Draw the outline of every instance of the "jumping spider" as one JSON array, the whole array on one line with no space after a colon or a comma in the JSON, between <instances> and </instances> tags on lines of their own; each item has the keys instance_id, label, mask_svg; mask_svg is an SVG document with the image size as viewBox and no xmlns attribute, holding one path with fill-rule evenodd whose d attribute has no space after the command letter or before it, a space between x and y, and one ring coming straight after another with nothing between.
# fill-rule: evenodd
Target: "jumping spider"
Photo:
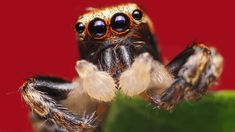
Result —
<instances>
[{"instance_id":1,"label":"jumping spider","mask_svg":"<svg viewBox=\"0 0 235 132\"><path fill-rule=\"evenodd\" d=\"M75 27L78 43L81 55L81 60L78 60L75 67L79 76L71 82L59 78L40 76L28 79L23 85L21 89L22 97L32 110L32 120L35 131L100 131L100 121L104 118L110 102L114 99L118 91L127 96L142 96L145 100L150 102L160 109L164 109L169 110L181 100L190 100L200 98L207 90L210 85L214 84L221 74L223 62L223 58L214 48L208 47L201 43L195 43L185 49L176 57L165 66L162 62L160 52L154 36L153 26L147 14L135 4L131 3L99 9L93 9L79 17Z\"/></svg>"}]
</instances>

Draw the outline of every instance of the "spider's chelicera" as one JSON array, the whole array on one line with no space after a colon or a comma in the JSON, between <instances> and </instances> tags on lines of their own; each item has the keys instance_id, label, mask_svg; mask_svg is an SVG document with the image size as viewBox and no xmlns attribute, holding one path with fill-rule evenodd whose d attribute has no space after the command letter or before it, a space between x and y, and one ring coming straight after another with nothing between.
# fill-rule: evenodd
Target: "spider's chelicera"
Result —
<instances>
[{"instance_id":1,"label":"spider's chelicera","mask_svg":"<svg viewBox=\"0 0 235 132\"><path fill-rule=\"evenodd\" d=\"M184 50L166 65L163 64L158 46L155 40L153 28L151 21L147 14L135 4L130 3L116 6L99 9L94 9L80 17L75 26L81 57L77 62L75 67L79 76L71 82L59 78L53 77L38 76L27 80L21 88L22 97L32 110L32 119L35 130L40 131L99 131L100 122L105 116L105 111L107 111L109 103L113 100L118 91L127 96L142 96L145 100L150 102L160 109L170 109L182 100L190 100L200 98L207 90L219 77L222 71L223 59L221 55L212 47L208 47L201 43L194 43Z\"/></svg>"}]
</instances>

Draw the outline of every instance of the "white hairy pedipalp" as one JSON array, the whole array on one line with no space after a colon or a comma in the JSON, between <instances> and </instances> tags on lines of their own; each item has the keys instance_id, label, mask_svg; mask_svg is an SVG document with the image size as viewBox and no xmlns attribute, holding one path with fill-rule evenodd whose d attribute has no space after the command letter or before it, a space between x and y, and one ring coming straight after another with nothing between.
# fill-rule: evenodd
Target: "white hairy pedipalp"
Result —
<instances>
[{"instance_id":1,"label":"white hairy pedipalp","mask_svg":"<svg viewBox=\"0 0 235 132\"><path fill-rule=\"evenodd\" d=\"M84 60L80 60L82 61L77 61L76 69L79 75L79 79L80 85L84 92L85 92L91 97L97 100L107 102L111 101L116 95L117 88L116 90L115 86L115 82L113 78L106 72L102 71L99 71L96 66L91 63Z\"/></svg>"},{"instance_id":2,"label":"white hairy pedipalp","mask_svg":"<svg viewBox=\"0 0 235 132\"><path fill-rule=\"evenodd\" d=\"M125 95L129 96L133 96L138 95L143 92L149 89L152 91L159 93L159 94L170 86L174 80L173 78L164 66L159 62L155 60L147 53L143 53L137 57L131 67L121 74L120 79L120 84L121 90Z\"/></svg>"}]
</instances>

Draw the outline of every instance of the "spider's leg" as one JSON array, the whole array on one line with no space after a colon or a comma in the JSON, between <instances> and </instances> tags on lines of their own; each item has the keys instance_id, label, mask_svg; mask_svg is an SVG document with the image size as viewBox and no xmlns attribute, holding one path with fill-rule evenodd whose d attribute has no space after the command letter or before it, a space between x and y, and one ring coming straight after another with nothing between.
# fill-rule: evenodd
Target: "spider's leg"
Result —
<instances>
[{"instance_id":1,"label":"spider's leg","mask_svg":"<svg viewBox=\"0 0 235 132\"><path fill-rule=\"evenodd\" d=\"M32 111L31 114L31 119L32 125L35 131L38 132L66 132L66 130L61 127L58 126L54 121L47 119L44 117L39 116L39 115Z\"/></svg>"},{"instance_id":2,"label":"spider's leg","mask_svg":"<svg viewBox=\"0 0 235 132\"><path fill-rule=\"evenodd\" d=\"M46 120L49 120L57 124L58 127L62 127L58 129L64 129L68 131L78 131L84 128L94 127L92 126L94 115L90 116L92 117L80 117L67 110L66 108L59 103L57 102L67 98L67 96L72 89L74 89L73 85L69 82L62 79L57 78L53 77L43 77L39 76L41 77L37 77L29 79L25 82L21 89L21 93L23 98L32 110L35 113Z\"/></svg>"},{"instance_id":3,"label":"spider's leg","mask_svg":"<svg viewBox=\"0 0 235 132\"><path fill-rule=\"evenodd\" d=\"M222 57L218 53L202 44L195 44L185 50L179 55L174 59L166 66L169 72L174 76L175 80L171 82L169 87L165 87L165 91L160 94L154 94L148 93L148 96L151 102L161 109L170 109L179 102L183 98L189 99L193 99L197 98L203 94L207 91L208 86L214 83L220 75L222 67Z\"/></svg>"},{"instance_id":4,"label":"spider's leg","mask_svg":"<svg viewBox=\"0 0 235 132\"><path fill-rule=\"evenodd\" d=\"M208 63L206 67L200 76L199 80L198 81L193 87L192 89L187 91L184 96L184 99L189 100L194 100L199 98L207 92L208 87L216 83L217 80L220 76L222 72L223 66L223 57L217 52L215 48L209 48L210 52L210 58Z\"/></svg>"}]
</instances>

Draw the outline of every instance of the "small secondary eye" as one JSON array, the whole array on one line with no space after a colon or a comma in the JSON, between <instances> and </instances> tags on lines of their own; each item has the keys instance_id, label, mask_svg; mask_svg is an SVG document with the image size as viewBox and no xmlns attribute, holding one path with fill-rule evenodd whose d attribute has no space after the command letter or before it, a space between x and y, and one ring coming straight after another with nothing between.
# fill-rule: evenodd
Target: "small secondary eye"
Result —
<instances>
[{"instance_id":1,"label":"small secondary eye","mask_svg":"<svg viewBox=\"0 0 235 132\"><path fill-rule=\"evenodd\" d=\"M141 20L142 19L142 15L143 15L141 11L137 9L132 12L132 17L136 20Z\"/></svg>"},{"instance_id":2,"label":"small secondary eye","mask_svg":"<svg viewBox=\"0 0 235 132\"><path fill-rule=\"evenodd\" d=\"M90 22L88 28L89 31L91 35L98 38L103 36L104 35L105 35L107 29L106 28L105 22L101 19L100 18L96 18Z\"/></svg>"},{"instance_id":3,"label":"small secondary eye","mask_svg":"<svg viewBox=\"0 0 235 132\"><path fill-rule=\"evenodd\" d=\"M75 27L75 28L78 33L82 33L85 29L85 25L82 23L80 22L76 24Z\"/></svg>"},{"instance_id":4,"label":"small secondary eye","mask_svg":"<svg viewBox=\"0 0 235 132\"><path fill-rule=\"evenodd\" d=\"M129 28L130 24L130 20L128 16L126 14L120 13L118 13L114 15L111 20L111 25L112 29L113 29L118 32L122 32Z\"/></svg>"}]
</instances>

